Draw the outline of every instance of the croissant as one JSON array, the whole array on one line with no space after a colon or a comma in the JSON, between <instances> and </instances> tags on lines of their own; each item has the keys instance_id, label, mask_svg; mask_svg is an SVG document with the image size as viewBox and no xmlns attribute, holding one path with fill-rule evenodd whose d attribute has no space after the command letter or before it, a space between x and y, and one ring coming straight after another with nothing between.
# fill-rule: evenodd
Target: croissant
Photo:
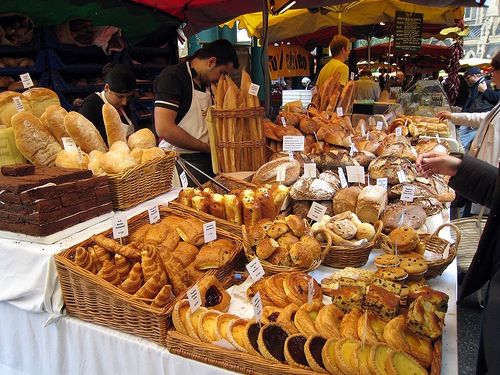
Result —
<instances>
[{"instance_id":1,"label":"croissant","mask_svg":"<svg viewBox=\"0 0 500 375\"><path fill-rule=\"evenodd\" d=\"M141 254L142 262L142 268L145 281L147 281L154 276L158 276L163 283L167 283L168 279L167 275L163 269L161 265L161 261L155 247L151 245L145 245L143 250Z\"/></svg>"},{"instance_id":2,"label":"croissant","mask_svg":"<svg viewBox=\"0 0 500 375\"><path fill-rule=\"evenodd\" d=\"M108 261L105 261L101 269L98 273L97 275L112 284L116 286L120 284L120 276L117 271L115 266L112 262Z\"/></svg>"},{"instance_id":3,"label":"croissant","mask_svg":"<svg viewBox=\"0 0 500 375\"><path fill-rule=\"evenodd\" d=\"M75 263L79 266L95 274L97 272L96 269L96 265L93 257L86 249L82 247L78 247L76 250L75 259Z\"/></svg>"},{"instance_id":4,"label":"croissant","mask_svg":"<svg viewBox=\"0 0 500 375\"><path fill-rule=\"evenodd\" d=\"M155 275L155 276L146 281L146 283L133 295L137 297L137 298L154 299L161 289L164 284L165 283L162 283L158 275Z\"/></svg>"},{"instance_id":5,"label":"croissant","mask_svg":"<svg viewBox=\"0 0 500 375\"><path fill-rule=\"evenodd\" d=\"M132 294L136 293L141 287L143 282L142 269L141 265L138 261L137 263L135 263L127 277L122 283L119 288L127 293Z\"/></svg>"},{"instance_id":6,"label":"croissant","mask_svg":"<svg viewBox=\"0 0 500 375\"><path fill-rule=\"evenodd\" d=\"M129 261L124 257L119 254L115 254L115 263L116 269L118 273L120 276L121 281L125 280L130 272L132 267Z\"/></svg>"},{"instance_id":7,"label":"croissant","mask_svg":"<svg viewBox=\"0 0 500 375\"><path fill-rule=\"evenodd\" d=\"M190 284L190 279L188 274L182 265L183 264L172 255L166 255L162 254L161 260L164 268L167 274L173 289L175 296L180 294L189 288Z\"/></svg>"},{"instance_id":8,"label":"croissant","mask_svg":"<svg viewBox=\"0 0 500 375\"><path fill-rule=\"evenodd\" d=\"M173 294L171 285L164 285L160 291L155 298L151 305L151 306L160 308L165 306L166 305L176 297Z\"/></svg>"},{"instance_id":9,"label":"croissant","mask_svg":"<svg viewBox=\"0 0 500 375\"><path fill-rule=\"evenodd\" d=\"M95 254L95 260L96 258L99 262L101 267L105 260L111 261L112 259L112 253L111 253L104 248L98 245L94 245L92 248L93 250L93 254Z\"/></svg>"},{"instance_id":10,"label":"croissant","mask_svg":"<svg viewBox=\"0 0 500 375\"><path fill-rule=\"evenodd\" d=\"M105 236L101 234L92 236L92 240L98 245L109 251L114 252L112 253L117 253L127 258L137 259L140 258L140 253L138 249L129 244L124 246L121 245L116 241Z\"/></svg>"}]
</instances>

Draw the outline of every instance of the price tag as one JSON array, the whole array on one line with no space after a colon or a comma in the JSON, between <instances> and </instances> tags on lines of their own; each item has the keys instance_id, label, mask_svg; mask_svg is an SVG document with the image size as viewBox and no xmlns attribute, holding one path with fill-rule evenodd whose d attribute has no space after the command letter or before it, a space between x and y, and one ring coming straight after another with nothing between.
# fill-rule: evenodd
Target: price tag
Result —
<instances>
[{"instance_id":1,"label":"price tag","mask_svg":"<svg viewBox=\"0 0 500 375\"><path fill-rule=\"evenodd\" d=\"M403 136L402 135L402 129L401 127L397 127L395 130L395 133L397 137Z\"/></svg>"},{"instance_id":2,"label":"price tag","mask_svg":"<svg viewBox=\"0 0 500 375\"><path fill-rule=\"evenodd\" d=\"M283 139L283 148L282 146L283 151L304 151L304 147L305 137L303 136L284 136Z\"/></svg>"},{"instance_id":3,"label":"price tag","mask_svg":"<svg viewBox=\"0 0 500 375\"><path fill-rule=\"evenodd\" d=\"M257 96L259 91L260 86L254 83L251 83L248 93L254 96Z\"/></svg>"},{"instance_id":4,"label":"price tag","mask_svg":"<svg viewBox=\"0 0 500 375\"><path fill-rule=\"evenodd\" d=\"M338 116L341 117L344 115L343 110L343 108L342 107L338 107L336 111Z\"/></svg>"},{"instance_id":5,"label":"price tag","mask_svg":"<svg viewBox=\"0 0 500 375\"><path fill-rule=\"evenodd\" d=\"M282 126L284 127L288 126L287 125L285 117L281 117L280 119L281 119Z\"/></svg>"},{"instance_id":6,"label":"price tag","mask_svg":"<svg viewBox=\"0 0 500 375\"><path fill-rule=\"evenodd\" d=\"M413 202L414 198L415 188L415 186L411 185L407 185L403 186L401 197L401 201L409 202Z\"/></svg>"},{"instance_id":7,"label":"price tag","mask_svg":"<svg viewBox=\"0 0 500 375\"><path fill-rule=\"evenodd\" d=\"M352 72L350 74L350 80L354 80L355 76L355 74L356 73Z\"/></svg>"},{"instance_id":8,"label":"price tag","mask_svg":"<svg viewBox=\"0 0 500 375\"><path fill-rule=\"evenodd\" d=\"M341 186L342 188L346 188L348 185L343 169L340 166L338 169L339 179L340 177Z\"/></svg>"},{"instance_id":9,"label":"price tag","mask_svg":"<svg viewBox=\"0 0 500 375\"><path fill-rule=\"evenodd\" d=\"M123 237L128 236L128 225L127 218L124 216L115 215L112 220L113 236L114 239L118 239Z\"/></svg>"},{"instance_id":10,"label":"price tag","mask_svg":"<svg viewBox=\"0 0 500 375\"><path fill-rule=\"evenodd\" d=\"M381 121L377 121L376 125L376 129L380 131L383 129L383 122Z\"/></svg>"},{"instance_id":11,"label":"price tag","mask_svg":"<svg viewBox=\"0 0 500 375\"><path fill-rule=\"evenodd\" d=\"M397 173L398 179L400 183L402 183L406 182L406 176L404 171L403 170L399 170Z\"/></svg>"},{"instance_id":12,"label":"price tag","mask_svg":"<svg viewBox=\"0 0 500 375\"><path fill-rule=\"evenodd\" d=\"M360 126L361 131L361 135L364 136L365 136L366 132L365 124L363 122Z\"/></svg>"},{"instance_id":13,"label":"price tag","mask_svg":"<svg viewBox=\"0 0 500 375\"><path fill-rule=\"evenodd\" d=\"M246 265L246 269L247 269L251 278L254 283L261 279L264 276L265 272L260 262L259 258L256 257L250 262Z\"/></svg>"},{"instance_id":14,"label":"price tag","mask_svg":"<svg viewBox=\"0 0 500 375\"><path fill-rule=\"evenodd\" d=\"M354 143L351 143L350 146L350 156L351 156L355 155L353 154L359 151L358 150L355 146Z\"/></svg>"},{"instance_id":15,"label":"price tag","mask_svg":"<svg viewBox=\"0 0 500 375\"><path fill-rule=\"evenodd\" d=\"M316 178L316 163L304 163L304 178Z\"/></svg>"},{"instance_id":16,"label":"price tag","mask_svg":"<svg viewBox=\"0 0 500 375\"><path fill-rule=\"evenodd\" d=\"M314 293L314 281L313 277L310 276L308 283L308 303L312 302Z\"/></svg>"},{"instance_id":17,"label":"price tag","mask_svg":"<svg viewBox=\"0 0 500 375\"><path fill-rule=\"evenodd\" d=\"M324 215L326 211L326 207L316 202L313 202L308 212L307 217L317 222L320 222Z\"/></svg>"},{"instance_id":18,"label":"price tag","mask_svg":"<svg viewBox=\"0 0 500 375\"><path fill-rule=\"evenodd\" d=\"M216 226L216 222L214 221L210 221L212 222L204 223L203 226L204 238L204 242L207 243L213 241L217 239Z\"/></svg>"},{"instance_id":19,"label":"price tag","mask_svg":"<svg viewBox=\"0 0 500 375\"><path fill-rule=\"evenodd\" d=\"M159 221L160 219L160 215L159 210L157 205L154 206L148 209L149 220L150 224L153 224Z\"/></svg>"},{"instance_id":20,"label":"price tag","mask_svg":"<svg viewBox=\"0 0 500 375\"><path fill-rule=\"evenodd\" d=\"M290 151L288 152L289 158L289 160L292 161L294 160L294 155L292 151Z\"/></svg>"},{"instance_id":21,"label":"price tag","mask_svg":"<svg viewBox=\"0 0 500 375\"><path fill-rule=\"evenodd\" d=\"M194 313L202 304L201 294L197 282L196 284L189 289L188 289L187 293L187 297L189 302L191 312Z\"/></svg>"},{"instance_id":22,"label":"price tag","mask_svg":"<svg viewBox=\"0 0 500 375\"><path fill-rule=\"evenodd\" d=\"M405 211L402 211L399 217L398 224L399 227L403 226L404 221Z\"/></svg>"},{"instance_id":23,"label":"price tag","mask_svg":"<svg viewBox=\"0 0 500 375\"><path fill-rule=\"evenodd\" d=\"M63 137L61 138L62 140L64 149L69 152L77 152L78 150L78 149L72 138L68 137Z\"/></svg>"},{"instance_id":24,"label":"price tag","mask_svg":"<svg viewBox=\"0 0 500 375\"><path fill-rule=\"evenodd\" d=\"M313 96L317 94L317 87L315 86L311 88L311 95Z\"/></svg>"},{"instance_id":25,"label":"price tag","mask_svg":"<svg viewBox=\"0 0 500 375\"><path fill-rule=\"evenodd\" d=\"M34 86L34 85L29 73L25 73L20 75L20 78L24 88L27 89Z\"/></svg>"},{"instance_id":26,"label":"price tag","mask_svg":"<svg viewBox=\"0 0 500 375\"><path fill-rule=\"evenodd\" d=\"M262 315L263 309L262 301L261 298L259 290L254 296L252 299L252 304L254 311L255 318L256 322L260 323Z\"/></svg>"},{"instance_id":27,"label":"price tag","mask_svg":"<svg viewBox=\"0 0 500 375\"><path fill-rule=\"evenodd\" d=\"M436 134L436 139L439 145L441 142L441 138L440 140L439 134Z\"/></svg>"},{"instance_id":28,"label":"price tag","mask_svg":"<svg viewBox=\"0 0 500 375\"><path fill-rule=\"evenodd\" d=\"M386 189L387 189L388 179L386 178L377 178L377 186L381 186L385 188Z\"/></svg>"},{"instance_id":29,"label":"price tag","mask_svg":"<svg viewBox=\"0 0 500 375\"><path fill-rule=\"evenodd\" d=\"M13 101L18 112L20 112L24 111L24 107L22 101L20 97L13 97Z\"/></svg>"},{"instance_id":30,"label":"price tag","mask_svg":"<svg viewBox=\"0 0 500 375\"><path fill-rule=\"evenodd\" d=\"M286 165L281 165L277 167L276 177L276 181L281 182L285 181L286 177Z\"/></svg>"},{"instance_id":31,"label":"price tag","mask_svg":"<svg viewBox=\"0 0 500 375\"><path fill-rule=\"evenodd\" d=\"M181 183L181 187L184 188L188 187L188 181L187 176L185 171L182 171L179 175L180 181Z\"/></svg>"},{"instance_id":32,"label":"price tag","mask_svg":"<svg viewBox=\"0 0 500 375\"><path fill-rule=\"evenodd\" d=\"M346 166L348 182L354 183L356 182L365 184L365 180L364 167L362 166Z\"/></svg>"}]
</instances>

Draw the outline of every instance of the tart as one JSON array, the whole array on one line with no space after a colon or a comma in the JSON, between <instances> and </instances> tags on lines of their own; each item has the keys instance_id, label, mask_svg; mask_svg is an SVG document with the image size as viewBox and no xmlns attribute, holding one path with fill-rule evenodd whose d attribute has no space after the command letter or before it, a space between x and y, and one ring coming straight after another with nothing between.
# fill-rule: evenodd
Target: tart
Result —
<instances>
[{"instance_id":1,"label":"tart","mask_svg":"<svg viewBox=\"0 0 500 375\"><path fill-rule=\"evenodd\" d=\"M251 320L246 324L243 337L243 343L245 348L247 352L254 355L259 356L261 355L259 351L258 340L259 334L261 329L261 325L254 320Z\"/></svg>"},{"instance_id":2,"label":"tart","mask_svg":"<svg viewBox=\"0 0 500 375\"><path fill-rule=\"evenodd\" d=\"M309 369L309 367L305 353L304 348L307 339L304 335L300 334L293 334L286 339L284 352L285 358L287 363L298 368Z\"/></svg>"},{"instance_id":3,"label":"tart","mask_svg":"<svg viewBox=\"0 0 500 375\"><path fill-rule=\"evenodd\" d=\"M370 354L368 365L373 375L388 375L386 368L386 363L389 357L393 350L387 345L383 344L377 344L372 347Z\"/></svg>"},{"instance_id":4,"label":"tart","mask_svg":"<svg viewBox=\"0 0 500 375\"><path fill-rule=\"evenodd\" d=\"M239 319L236 315L225 313L218 315L216 321L216 335L222 339L229 341L228 337L228 333L227 333L229 325L232 321Z\"/></svg>"},{"instance_id":5,"label":"tart","mask_svg":"<svg viewBox=\"0 0 500 375\"><path fill-rule=\"evenodd\" d=\"M379 318L371 311L367 310L363 315L358 321L358 335L360 339L366 343L370 344L374 344L382 342L385 342L383 335L386 322Z\"/></svg>"},{"instance_id":6,"label":"tart","mask_svg":"<svg viewBox=\"0 0 500 375\"><path fill-rule=\"evenodd\" d=\"M330 373L335 374L340 374L342 373L340 369L339 369L335 360L335 345L337 341L336 339L329 339L324 346L322 350L322 357L323 363L325 367Z\"/></svg>"},{"instance_id":7,"label":"tart","mask_svg":"<svg viewBox=\"0 0 500 375\"><path fill-rule=\"evenodd\" d=\"M272 276L265 281L265 290L267 295L277 307L285 307L289 304L284 288L284 280L286 276L286 273L279 273Z\"/></svg>"},{"instance_id":8,"label":"tart","mask_svg":"<svg viewBox=\"0 0 500 375\"><path fill-rule=\"evenodd\" d=\"M294 319L297 311L298 311L299 307L298 305L292 303L283 309L279 316L277 320L277 324L278 323L287 330L290 334L295 334L300 332L298 330L294 323Z\"/></svg>"},{"instance_id":9,"label":"tart","mask_svg":"<svg viewBox=\"0 0 500 375\"><path fill-rule=\"evenodd\" d=\"M416 360L409 355L403 352L399 351L393 351L389 356L385 366L387 371L387 375L427 375L428 373Z\"/></svg>"},{"instance_id":10,"label":"tart","mask_svg":"<svg viewBox=\"0 0 500 375\"><path fill-rule=\"evenodd\" d=\"M344 338L336 342L334 347L334 351L335 361L339 369L346 375L358 375L358 358L357 354L359 346L361 345L360 341L348 338Z\"/></svg>"},{"instance_id":11,"label":"tart","mask_svg":"<svg viewBox=\"0 0 500 375\"><path fill-rule=\"evenodd\" d=\"M309 337L304 346L304 349L307 361L312 370L321 373L327 373L326 369L323 363L322 355L322 351L327 341L325 338L319 335L315 335L310 337Z\"/></svg>"},{"instance_id":12,"label":"tart","mask_svg":"<svg viewBox=\"0 0 500 375\"><path fill-rule=\"evenodd\" d=\"M340 324L345 314L336 306L331 304L329 305L325 305L319 312L315 322L316 331L321 335L328 339L332 338L336 339L340 339Z\"/></svg>"},{"instance_id":13,"label":"tart","mask_svg":"<svg viewBox=\"0 0 500 375\"><path fill-rule=\"evenodd\" d=\"M358 331L357 326L359 320L363 314L360 309L355 309L344 315L340 325L340 329L341 337L344 338L358 339Z\"/></svg>"},{"instance_id":14,"label":"tart","mask_svg":"<svg viewBox=\"0 0 500 375\"><path fill-rule=\"evenodd\" d=\"M260 330L257 341L258 348L263 357L276 362L285 363L285 356L284 352L285 346L285 342L288 338L288 334L285 329L276 323L270 323L263 326Z\"/></svg>"},{"instance_id":15,"label":"tart","mask_svg":"<svg viewBox=\"0 0 500 375\"><path fill-rule=\"evenodd\" d=\"M231 297L229 294L215 276L208 276L199 281L198 284L202 301L202 305L208 308L217 310L223 312L227 312L230 304Z\"/></svg>"},{"instance_id":16,"label":"tart","mask_svg":"<svg viewBox=\"0 0 500 375\"><path fill-rule=\"evenodd\" d=\"M365 342L365 345L360 344L357 351L358 367L358 374L361 375L372 375L371 371L369 367L369 361L372 345L366 344Z\"/></svg>"},{"instance_id":17,"label":"tart","mask_svg":"<svg viewBox=\"0 0 500 375\"><path fill-rule=\"evenodd\" d=\"M172 319L174 327L177 331L187 335L188 334L186 328L186 323L185 316L186 318L186 313L190 308L189 301L186 299L182 299L176 303L172 312Z\"/></svg>"},{"instance_id":18,"label":"tart","mask_svg":"<svg viewBox=\"0 0 500 375\"><path fill-rule=\"evenodd\" d=\"M245 347L246 325L249 323L246 319L237 319L231 320L228 324L226 332L226 337L229 342L239 351L243 352L247 352Z\"/></svg>"},{"instance_id":19,"label":"tart","mask_svg":"<svg viewBox=\"0 0 500 375\"><path fill-rule=\"evenodd\" d=\"M204 312L209 311L204 307L203 306L198 308L195 312L191 312L191 311L192 310L188 309L185 314L186 318L186 330L189 336L194 339L198 341L200 340L198 333L198 324L200 317Z\"/></svg>"},{"instance_id":20,"label":"tart","mask_svg":"<svg viewBox=\"0 0 500 375\"><path fill-rule=\"evenodd\" d=\"M308 301L308 285L310 276L302 272L292 272L288 273L284 280L284 288L287 298L290 303L294 303L300 306ZM322 301L323 296L321 288L317 281L313 279L313 301Z\"/></svg>"},{"instance_id":21,"label":"tart","mask_svg":"<svg viewBox=\"0 0 500 375\"><path fill-rule=\"evenodd\" d=\"M201 314L198 320L198 325L197 330L199 338L204 342L208 342L208 343L220 340L221 338L217 333L216 329L217 325L216 326L216 321L218 317L221 313L216 310L208 310Z\"/></svg>"},{"instance_id":22,"label":"tart","mask_svg":"<svg viewBox=\"0 0 500 375\"><path fill-rule=\"evenodd\" d=\"M324 305L320 302L314 301L309 303L303 304L298 310L295 315L294 319L294 323L297 329L303 334L308 337L313 335L317 335L318 333L315 326L315 321L320 311Z\"/></svg>"},{"instance_id":23,"label":"tart","mask_svg":"<svg viewBox=\"0 0 500 375\"><path fill-rule=\"evenodd\" d=\"M265 306L263 309L261 320L264 324L276 322L283 309L278 307L272 306Z\"/></svg>"}]
</instances>

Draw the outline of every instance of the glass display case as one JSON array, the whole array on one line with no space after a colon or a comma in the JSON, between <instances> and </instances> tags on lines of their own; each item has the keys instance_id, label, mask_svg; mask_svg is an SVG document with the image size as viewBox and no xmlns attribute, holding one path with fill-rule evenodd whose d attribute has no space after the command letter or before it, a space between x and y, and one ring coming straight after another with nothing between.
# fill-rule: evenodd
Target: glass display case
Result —
<instances>
[{"instance_id":1,"label":"glass display case","mask_svg":"<svg viewBox=\"0 0 500 375\"><path fill-rule=\"evenodd\" d=\"M446 94L441 83L437 80L420 80L400 96L398 101L401 105L406 116L407 115L412 115L430 117L434 117L439 111L452 111Z\"/></svg>"}]
</instances>

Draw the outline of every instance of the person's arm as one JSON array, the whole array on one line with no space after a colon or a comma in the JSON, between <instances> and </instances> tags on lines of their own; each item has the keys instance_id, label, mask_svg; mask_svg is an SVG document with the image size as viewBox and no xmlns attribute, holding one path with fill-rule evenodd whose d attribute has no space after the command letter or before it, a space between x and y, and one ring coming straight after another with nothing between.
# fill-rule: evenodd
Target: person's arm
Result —
<instances>
[{"instance_id":1,"label":"person's arm","mask_svg":"<svg viewBox=\"0 0 500 375\"><path fill-rule=\"evenodd\" d=\"M155 128L157 135L169 143L175 146L186 149L210 153L210 148L209 144L196 139L175 123L177 112L166 108L156 106L154 110Z\"/></svg>"},{"instance_id":2,"label":"person's arm","mask_svg":"<svg viewBox=\"0 0 500 375\"><path fill-rule=\"evenodd\" d=\"M487 87L486 90L483 91L483 97L489 102L494 105L496 105L500 99L500 92L494 90L490 87Z\"/></svg>"},{"instance_id":3,"label":"person's arm","mask_svg":"<svg viewBox=\"0 0 500 375\"><path fill-rule=\"evenodd\" d=\"M339 69L340 74L339 83L343 85L345 87L349 80L349 69L347 65L343 64Z\"/></svg>"}]
</instances>

